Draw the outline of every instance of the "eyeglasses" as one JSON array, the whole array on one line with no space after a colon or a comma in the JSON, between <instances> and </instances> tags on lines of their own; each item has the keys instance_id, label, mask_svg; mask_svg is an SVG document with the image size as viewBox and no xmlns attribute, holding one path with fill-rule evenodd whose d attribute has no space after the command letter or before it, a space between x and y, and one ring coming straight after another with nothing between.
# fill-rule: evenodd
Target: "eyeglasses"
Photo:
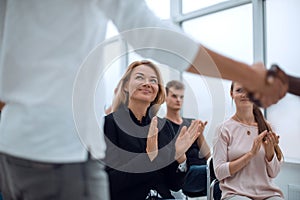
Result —
<instances>
[{"instance_id":1,"label":"eyeglasses","mask_svg":"<svg viewBox=\"0 0 300 200\"><path fill-rule=\"evenodd\" d=\"M157 78L153 77L145 77L145 76L140 74L139 72L135 77L135 81L136 80L143 83L149 83L155 85L159 84L158 83L158 82Z\"/></svg>"}]
</instances>

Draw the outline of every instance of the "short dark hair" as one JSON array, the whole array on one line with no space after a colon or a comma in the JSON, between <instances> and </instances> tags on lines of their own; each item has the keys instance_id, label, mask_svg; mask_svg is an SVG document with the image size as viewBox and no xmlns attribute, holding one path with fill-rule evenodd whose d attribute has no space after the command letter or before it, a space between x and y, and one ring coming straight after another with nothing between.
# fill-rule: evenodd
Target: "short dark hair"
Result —
<instances>
[{"instance_id":1,"label":"short dark hair","mask_svg":"<svg viewBox=\"0 0 300 200\"><path fill-rule=\"evenodd\" d=\"M169 89L173 87L177 90L185 90L185 85L180 81L176 80L173 80L169 81L166 85L166 89L165 87L166 91L167 96L168 95Z\"/></svg>"}]
</instances>

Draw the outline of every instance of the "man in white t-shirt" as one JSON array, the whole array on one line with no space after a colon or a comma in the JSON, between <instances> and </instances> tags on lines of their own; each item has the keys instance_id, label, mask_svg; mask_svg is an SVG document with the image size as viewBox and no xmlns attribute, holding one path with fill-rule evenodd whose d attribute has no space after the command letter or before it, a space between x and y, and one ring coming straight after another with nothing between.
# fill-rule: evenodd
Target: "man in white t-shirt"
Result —
<instances>
[{"instance_id":1,"label":"man in white t-shirt","mask_svg":"<svg viewBox=\"0 0 300 200\"><path fill-rule=\"evenodd\" d=\"M251 68L245 64L220 55L202 46L184 35L180 29L170 23L161 22L147 7L145 2L140 0L86 0L53 0L49 1L31 0L24 1L12 0L0 0L0 101L6 103L1 112L0 135L0 187L5 199L108 199L108 188L107 179L101 163L96 160L105 157L105 143L102 135L96 140L88 140L84 145L78 136L73 117L72 104L73 87L79 68L86 57L105 37L107 20L111 19L120 32L136 29L133 34L125 35L125 39L134 47L144 46L148 47L164 45L187 60L191 60L193 67L186 63L164 57L161 51L151 53L147 56L172 66L181 66L176 69L216 77L220 77L233 80L241 83L250 91L255 93L265 107L276 102L286 94L287 85L276 78L272 85L266 82L266 69ZM156 27L140 34L140 28Z\"/></svg>"}]
</instances>

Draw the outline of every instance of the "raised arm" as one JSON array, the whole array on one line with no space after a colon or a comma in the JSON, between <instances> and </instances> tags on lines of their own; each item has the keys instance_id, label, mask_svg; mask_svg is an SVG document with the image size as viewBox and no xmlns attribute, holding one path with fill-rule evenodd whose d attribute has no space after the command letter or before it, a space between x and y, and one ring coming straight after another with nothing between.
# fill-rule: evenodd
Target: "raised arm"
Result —
<instances>
[{"instance_id":1,"label":"raised arm","mask_svg":"<svg viewBox=\"0 0 300 200\"><path fill-rule=\"evenodd\" d=\"M284 97L288 89L288 82L283 80L286 78L280 78L276 76L272 80L267 78L267 71L262 63L256 63L251 66L220 54L205 47L201 46L196 56L194 61L193 66L189 67L188 71L193 73L200 74L208 76L221 78L235 81L241 83L249 93L253 93L253 97L260 102L260 106L267 107L275 103L279 100Z\"/></svg>"},{"instance_id":2,"label":"raised arm","mask_svg":"<svg viewBox=\"0 0 300 200\"><path fill-rule=\"evenodd\" d=\"M207 161L210 156L211 156L210 149L210 148L203 134L203 132L207 123L207 121L204 122L200 121L200 128L199 130L200 134L197 139L197 144L199 148L199 155L201 155L201 157L205 157L205 158Z\"/></svg>"},{"instance_id":3,"label":"raised arm","mask_svg":"<svg viewBox=\"0 0 300 200\"><path fill-rule=\"evenodd\" d=\"M264 145L266 155L265 156L265 160L267 168L267 172L269 177L274 178L277 176L280 171L282 160L283 160L282 153L278 145L279 143L279 137L273 132L269 133L268 133L263 143ZM276 151L277 148L277 153Z\"/></svg>"},{"instance_id":4,"label":"raised arm","mask_svg":"<svg viewBox=\"0 0 300 200\"><path fill-rule=\"evenodd\" d=\"M269 70L268 69L268 74L272 75L273 76L277 77L283 81L284 82L288 82L288 87L289 85L288 92L295 95L300 96L300 77L292 76L288 74L285 73L277 64L273 64Z\"/></svg>"},{"instance_id":5,"label":"raised arm","mask_svg":"<svg viewBox=\"0 0 300 200\"><path fill-rule=\"evenodd\" d=\"M139 0L130 0L126 1L118 0L111 0L104 11L108 18L112 20L122 34L122 38L125 38L134 49L148 49L145 51L138 51L142 56L151 58L175 68L181 71L187 70L187 71L207 76L222 78L239 82L250 92L254 94L254 97L260 101L263 107L267 107L275 103L286 94L288 87L288 83L284 83L276 77L272 83L267 81L267 71L263 64L254 64L252 67L242 62L229 58L203 46L187 35L178 27L170 22L163 21L156 16L147 6L146 2Z\"/></svg>"},{"instance_id":6,"label":"raised arm","mask_svg":"<svg viewBox=\"0 0 300 200\"><path fill-rule=\"evenodd\" d=\"M289 84L289 88L288 92L295 95L300 96L300 77L296 77L294 76L288 75Z\"/></svg>"}]
</instances>

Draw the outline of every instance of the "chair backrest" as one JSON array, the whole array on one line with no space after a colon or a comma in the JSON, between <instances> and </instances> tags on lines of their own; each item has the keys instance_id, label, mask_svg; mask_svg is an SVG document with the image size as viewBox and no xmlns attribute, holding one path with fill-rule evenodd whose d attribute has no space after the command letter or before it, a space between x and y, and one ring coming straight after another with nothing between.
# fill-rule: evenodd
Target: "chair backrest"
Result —
<instances>
[{"instance_id":1,"label":"chair backrest","mask_svg":"<svg viewBox=\"0 0 300 200\"><path fill-rule=\"evenodd\" d=\"M213 163L213 159L212 156L207 160L207 200L220 200L221 198L221 191L219 187L219 182L216 177L215 175Z\"/></svg>"}]
</instances>

